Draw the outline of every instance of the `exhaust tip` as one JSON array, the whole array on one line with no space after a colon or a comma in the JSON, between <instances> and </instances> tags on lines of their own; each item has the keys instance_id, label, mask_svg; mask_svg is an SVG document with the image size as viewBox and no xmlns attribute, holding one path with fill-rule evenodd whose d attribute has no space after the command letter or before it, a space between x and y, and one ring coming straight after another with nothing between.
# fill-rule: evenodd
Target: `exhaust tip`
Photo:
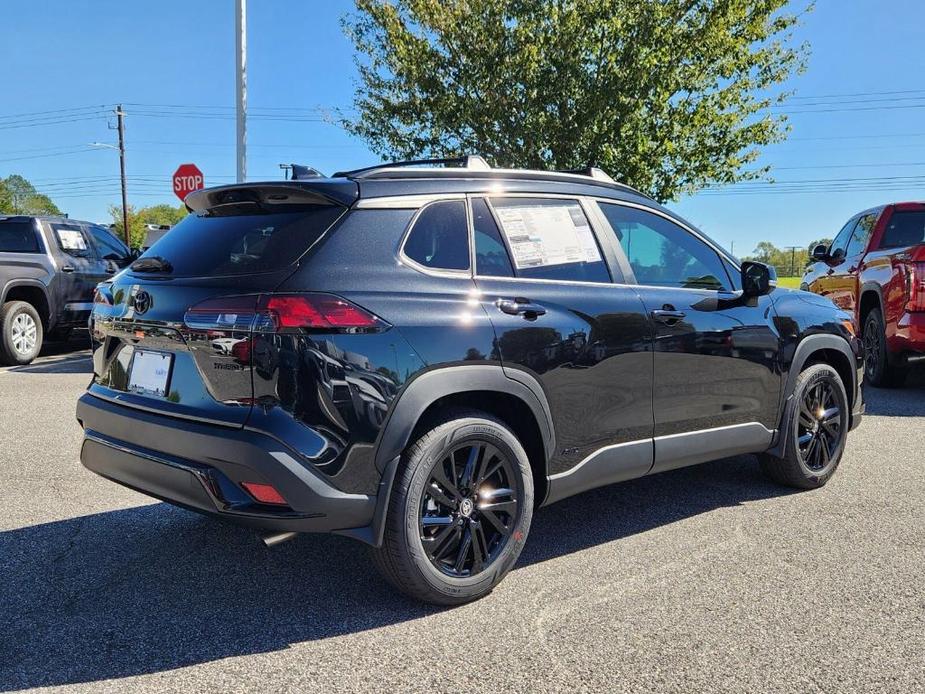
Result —
<instances>
[{"instance_id":1,"label":"exhaust tip","mask_svg":"<svg viewBox=\"0 0 925 694\"><path fill-rule=\"evenodd\" d=\"M266 547L273 547L296 537L299 534L296 532L284 532L268 535L266 535L261 538Z\"/></svg>"}]
</instances>

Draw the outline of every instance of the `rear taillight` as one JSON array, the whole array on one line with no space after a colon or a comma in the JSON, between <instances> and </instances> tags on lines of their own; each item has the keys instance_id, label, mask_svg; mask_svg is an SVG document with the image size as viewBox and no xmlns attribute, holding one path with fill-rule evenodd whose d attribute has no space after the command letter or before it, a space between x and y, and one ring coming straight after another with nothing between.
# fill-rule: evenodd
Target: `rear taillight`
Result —
<instances>
[{"instance_id":1,"label":"rear taillight","mask_svg":"<svg viewBox=\"0 0 925 694\"><path fill-rule=\"evenodd\" d=\"M374 315L350 302L332 295L322 294L283 294L262 296L259 308L261 315L258 325L261 329L267 327L265 321L269 319L276 330L292 329L349 330L368 330L386 327L386 323Z\"/></svg>"},{"instance_id":2,"label":"rear taillight","mask_svg":"<svg viewBox=\"0 0 925 694\"><path fill-rule=\"evenodd\" d=\"M273 294L233 296L209 299L189 308L185 313L184 322L187 327L197 330L253 330L259 332L284 332L296 330L363 332L385 329L390 325L366 310L342 298L322 293L306 293L302 294Z\"/></svg>"},{"instance_id":3,"label":"rear taillight","mask_svg":"<svg viewBox=\"0 0 925 694\"><path fill-rule=\"evenodd\" d=\"M905 264L906 272L907 299L906 306L906 311L925 311L925 263L921 262L911 262Z\"/></svg>"}]
</instances>

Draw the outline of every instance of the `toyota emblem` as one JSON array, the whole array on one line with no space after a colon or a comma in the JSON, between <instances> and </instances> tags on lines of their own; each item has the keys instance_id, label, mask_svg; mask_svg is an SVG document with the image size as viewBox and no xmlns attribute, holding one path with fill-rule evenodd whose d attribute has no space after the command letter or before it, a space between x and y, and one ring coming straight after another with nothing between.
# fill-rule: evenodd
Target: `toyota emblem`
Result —
<instances>
[{"instance_id":1,"label":"toyota emblem","mask_svg":"<svg viewBox=\"0 0 925 694\"><path fill-rule=\"evenodd\" d=\"M133 303L136 314L143 314L148 311L151 305L151 298L148 292L144 290L140 290L135 294Z\"/></svg>"}]
</instances>

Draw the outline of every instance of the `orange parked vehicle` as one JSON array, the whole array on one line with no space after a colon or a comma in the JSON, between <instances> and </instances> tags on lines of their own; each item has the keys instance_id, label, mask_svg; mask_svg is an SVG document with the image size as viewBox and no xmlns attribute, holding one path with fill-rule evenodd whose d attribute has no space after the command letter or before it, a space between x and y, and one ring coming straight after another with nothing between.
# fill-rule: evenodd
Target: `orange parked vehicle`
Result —
<instances>
[{"instance_id":1,"label":"orange parked vehicle","mask_svg":"<svg viewBox=\"0 0 925 694\"><path fill-rule=\"evenodd\" d=\"M893 203L866 210L853 216L837 235L830 246L818 245L811 253L811 263L804 275L801 288L829 297L840 307L854 313L856 325L863 338L865 354L865 377L873 386L902 386L911 365L925 362L925 203Z\"/></svg>"}]
</instances>

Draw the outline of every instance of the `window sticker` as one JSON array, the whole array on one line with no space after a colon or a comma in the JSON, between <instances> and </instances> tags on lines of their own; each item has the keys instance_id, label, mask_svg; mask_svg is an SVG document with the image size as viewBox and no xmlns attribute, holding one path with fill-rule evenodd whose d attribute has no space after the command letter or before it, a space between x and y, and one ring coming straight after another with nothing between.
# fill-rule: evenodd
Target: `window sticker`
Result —
<instances>
[{"instance_id":1,"label":"window sticker","mask_svg":"<svg viewBox=\"0 0 925 694\"><path fill-rule=\"evenodd\" d=\"M59 240L62 249L66 251L82 251L88 249L85 240L82 234L79 230L62 228L56 228L55 230Z\"/></svg>"},{"instance_id":2,"label":"window sticker","mask_svg":"<svg viewBox=\"0 0 925 694\"><path fill-rule=\"evenodd\" d=\"M581 262L600 262L601 257L591 229L581 207L576 204L562 205L496 206L496 212L511 250L516 268L523 269Z\"/></svg>"}]
</instances>

